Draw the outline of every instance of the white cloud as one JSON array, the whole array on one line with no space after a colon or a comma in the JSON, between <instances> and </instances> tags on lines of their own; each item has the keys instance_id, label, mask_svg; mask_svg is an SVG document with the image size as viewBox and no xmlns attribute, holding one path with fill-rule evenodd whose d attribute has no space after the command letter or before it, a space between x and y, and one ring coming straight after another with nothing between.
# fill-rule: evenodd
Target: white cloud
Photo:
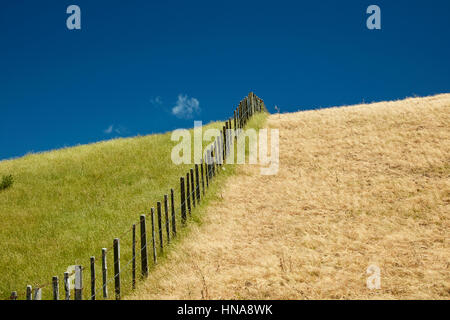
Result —
<instances>
[{"instance_id":1,"label":"white cloud","mask_svg":"<svg viewBox=\"0 0 450 320\"><path fill-rule=\"evenodd\" d=\"M179 96L178 94L178 99L176 104L172 109L172 114L179 118L189 119L193 117L194 113L198 113L200 112L199 101L195 98L190 98L186 95L184 95L180 94Z\"/></svg>"},{"instance_id":2,"label":"white cloud","mask_svg":"<svg viewBox=\"0 0 450 320\"><path fill-rule=\"evenodd\" d=\"M105 130L104 129L104 133L107 134L111 134L113 130L113 127L115 126L111 125Z\"/></svg>"},{"instance_id":3,"label":"white cloud","mask_svg":"<svg viewBox=\"0 0 450 320\"><path fill-rule=\"evenodd\" d=\"M162 103L162 98L159 96L155 97L153 97L150 99L150 103L155 106L160 105L162 105L163 101Z\"/></svg>"},{"instance_id":4,"label":"white cloud","mask_svg":"<svg viewBox=\"0 0 450 320\"><path fill-rule=\"evenodd\" d=\"M117 126L111 125L106 129L105 128L104 133L109 135L110 134L115 133L120 135L121 134L127 134L128 132L128 131L125 127L121 126Z\"/></svg>"}]
</instances>

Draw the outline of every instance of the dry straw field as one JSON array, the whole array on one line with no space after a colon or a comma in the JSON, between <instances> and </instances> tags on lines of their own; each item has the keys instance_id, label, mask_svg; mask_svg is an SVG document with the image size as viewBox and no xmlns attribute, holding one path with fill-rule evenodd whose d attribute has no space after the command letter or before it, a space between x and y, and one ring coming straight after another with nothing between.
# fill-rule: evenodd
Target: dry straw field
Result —
<instances>
[{"instance_id":1,"label":"dry straw field","mask_svg":"<svg viewBox=\"0 0 450 320\"><path fill-rule=\"evenodd\" d=\"M208 207L202 224L193 227L190 234L169 255L169 259L159 265L131 298L144 299L359 299L450 299L450 94L436 96L270 116L266 125L280 130L280 172L273 176L260 176L258 167L247 165L238 169L238 174L229 178L219 200ZM369 290L366 286L366 269L371 263L381 268L381 290Z\"/></svg>"}]
</instances>

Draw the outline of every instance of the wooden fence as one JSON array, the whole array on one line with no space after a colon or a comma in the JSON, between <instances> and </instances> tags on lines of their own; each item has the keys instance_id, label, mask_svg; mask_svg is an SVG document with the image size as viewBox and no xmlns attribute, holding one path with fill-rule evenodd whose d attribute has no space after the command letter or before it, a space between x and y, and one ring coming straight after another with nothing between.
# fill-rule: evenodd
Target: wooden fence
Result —
<instances>
[{"instance_id":1,"label":"wooden fence","mask_svg":"<svg viewBox=\"0 0 450 320\"><path fill-rule=\"evenodd\" d=\"M132 289L136 289L136 277L137 269L136 265L137 255L136 246L139 245L138 252L140 259L140 275L143 280L149 276L149 249L155 266L159 255L163 254L166 246L177 236L177 228L186 226L193 211L200 203L215 179L234 145L235 141L250 119L254 114L265 111L264 101L251 92L247 97L240 101L239 106L234 110L233 117L228 119L219 134L205 151L206 158L189 170L184 177L180 177L180 186L179 205L175 208L176 204L174 188L170 190L170 195L163 195L163 202L157 202L156 211L151 207L150 216L151 229L147 230L147 218L145 214L140 215L139 222L133 225L121 235L124 236L131 233L132 258L121 266L120 247L120 238L114 238L111 248L101 248L101 279L96 279L96 260L94 256L90 257L90 291L89 296L90 300L115 298L120 301L122 294L121 276L126 272L131 272L131 283ZM51 281L46 284L38 286L33 289L31 285L27 285L24 295L25 300L41 300L43 289L51 289L53 300L71 300L70 278L74 275L75 279L73 300L83 300L83 272L86 272L86 267L77 264L73 273L64 272L62 286L65 292L60 295L60 282L58 276L53 276ZM113 276L108 278L107 254L111 249L113 253ZM10 300L16 300L20 298L17 291L12 291ZM137 224L140 231L139 244L137 243L136 232ZM180 215L181 226L177 226L177 210ZM114 292L112 296L107 288L114 284ZM97 280L101 281L101 287L96 287Z\"/></svg>"}]
</instances>

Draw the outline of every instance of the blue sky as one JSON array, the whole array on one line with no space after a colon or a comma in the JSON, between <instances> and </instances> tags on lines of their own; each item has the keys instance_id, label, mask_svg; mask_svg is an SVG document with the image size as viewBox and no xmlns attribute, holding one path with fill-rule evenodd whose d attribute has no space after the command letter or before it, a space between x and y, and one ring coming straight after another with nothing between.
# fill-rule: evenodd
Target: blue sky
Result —
<instances>
[{"instance_id":1,"label":"blue sky","mask_svg":"<svg viewBox=\"0 0 450 320\"><path fill-rule=\"evenodd\" d=\"M321 107L350 104L450 92L450 1L383 1L281 1L211 1L116 1L86 0L30 1L17 0L0 2L0 159L16 157L24 154L125 136L169 131L181 127L192 127L194 119L206 122L227 118L240 100L251 90L265 100L270 112L275 104L284 112ZM381 8L382 30L366 29L366 7L375 3ZM81 30L68 30L66 26L66 7L76 3L81 9ZM172 109L177 106L180 111L192 110L192 118L185 119L173 114Z\"/></svg>"}]
</instances>

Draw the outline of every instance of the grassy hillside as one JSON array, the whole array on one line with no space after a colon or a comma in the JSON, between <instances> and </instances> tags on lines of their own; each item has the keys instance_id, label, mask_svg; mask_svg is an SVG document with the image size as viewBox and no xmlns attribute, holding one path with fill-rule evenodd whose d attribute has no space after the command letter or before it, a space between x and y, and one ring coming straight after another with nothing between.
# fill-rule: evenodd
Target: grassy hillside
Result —
<instances>
[{"instance_id":1,"label":"grassy hillside","mask_svg":"<svg viewBox=\"0 0 450 320\"><path fill-rule=\"evenodd\" d=\"M110 248L114 237L121 237L121 257L123 262L131 259L131 234L120 236L139 220L139 214L149 213L151 207L156 207L156 201L163 201L163 194L170 194L170 188L175 188L175 201L179 204L179 177L184 176L191 165L174 165L170 158L172 147L178 143L170 141L170 133L162 134L115 140L38 154L32 154L18 159L0 162L0 176L12 174L14 178L14 186L0 192L0 215L2 223L0 233L0 298L8 298L12 290L17 290L22 298L27 284L42 285L50 281L53 275L58 275L62 281L63 273L69 265L80 264L86 267L85 278L85 292L88 296L88 270L90 256L94 255L100 261L102 247ZM264 120L265 114L256 116L250 125L259 126ZM109 271L112 275L112 251L108 256ZM220 183L213 186L214 190L208 194L212 198L219 187ZM233 173L231 167L220 176L224 177ZM221 128L223 124L218 122L206 126ZM50 288L43 291L44 297L49 297ZM96 269L100 280L99 262ZM124 284L124 289L129 288L129 282Z\"/></svg>"},{"instance_id":2,"label":"grassy hillside","mask_svg":"<svg viewBox=\"0 0 450 320\"><path fill-rule=\"evenodd\" d=\"M280 170L276 176L261 176L258 166L247 165L238 169L237 174L229 178L220 198L209 206L204 215L204 223L185 241L170 254L166 264L160 266L131 298L146 299L378 299L450 299L450 94L430 97L275 115L268 117L268 127L278 128L280 133ZM367 270L371 264L380 267L381 289L369 290L366 285Z\"/></svg>"}]
</instances>

